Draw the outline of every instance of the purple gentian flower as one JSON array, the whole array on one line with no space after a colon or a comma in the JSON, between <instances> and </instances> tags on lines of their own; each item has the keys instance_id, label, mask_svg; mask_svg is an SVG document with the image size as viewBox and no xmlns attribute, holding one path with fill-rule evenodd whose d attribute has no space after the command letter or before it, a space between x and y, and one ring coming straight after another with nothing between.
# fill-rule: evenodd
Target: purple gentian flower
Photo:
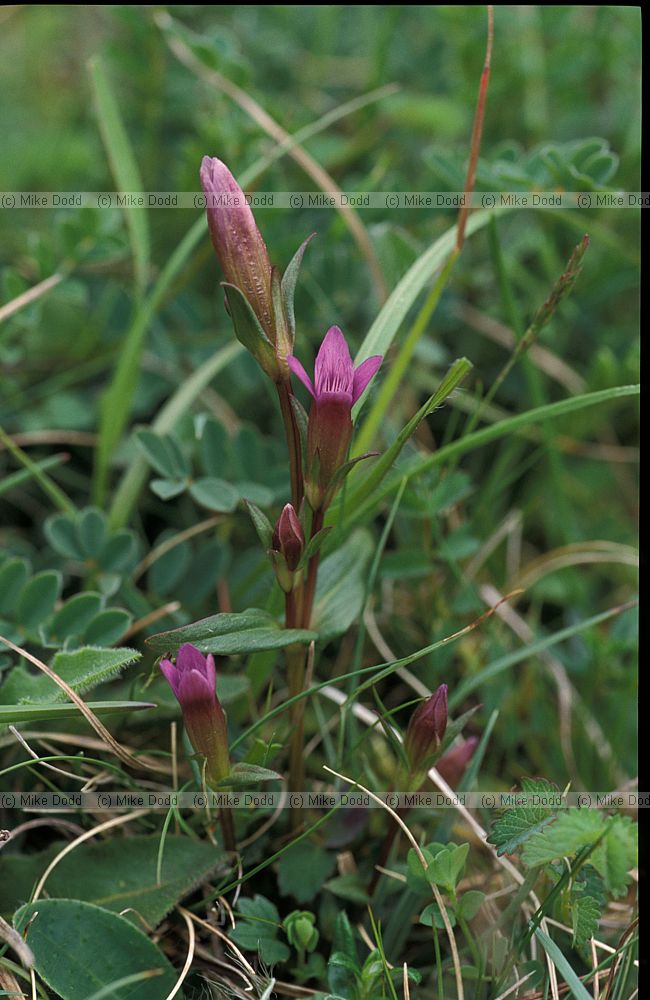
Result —
<instances>
[{"instance_id":1,"label":"purple gentian flower","mask_svg":"<svg viewBox=\"0 0 650 1000\"><path fill-rule=\"evenodd\" d=\"M427 762L440 748L447 725L448 715L448 688L446 684L442 684L432 695L415 710L409 722L404 740L404 747L408 758L412 773L417 772L426 766Z\"/></svg>"},{"instance_id":2,"label":"purple gentian flower","mask_svg":"<svg viewBox=\"0 0 650 1000\"><path fill-rule=\"evenodd\" d=\"M161 660L160 667L181 707L184 723L190 740L195 750L206 758L206 776L209 783L218 782L230 775L230 761L228 749L227 724L225 714L216 694L216 671L214 657L210 654L206 656L191 644L185 643L178 651L175 664L169 659Z\"/></svg>"},{"instance_id":3,"label":"purple gentian flower","mask_svg":"<svg viewBox=\"0 0 650 1000\"><path fill-rule=\"evenodd\" d=\"M272 268L266 246L244 193L227 166L217 158L205 156L202 161L200 172L201 183L206 196L207 217L211 238L227 282L240 290L254 311L266 336L274 345L276 340L272 294Z\"/></svg>"},{"instance_id":4,"label":"purple gentian flower","mask_svg":"<svg viewBox=\"0 0 650 1000\"><path fill-rule=\"evenodd\" d=\"M333 326L328 330L316 357L313 383L296 357L292 355L287 358L288 366L303 383L313 398L309 416L307 450L307 487L306 494L313 509L320 509L331 499L332 482L337 472L346 460L352 435L351 411L382 363L382 356L371 356L355 369L345 337L339 327Z\"/></svg>"}]
</instances>

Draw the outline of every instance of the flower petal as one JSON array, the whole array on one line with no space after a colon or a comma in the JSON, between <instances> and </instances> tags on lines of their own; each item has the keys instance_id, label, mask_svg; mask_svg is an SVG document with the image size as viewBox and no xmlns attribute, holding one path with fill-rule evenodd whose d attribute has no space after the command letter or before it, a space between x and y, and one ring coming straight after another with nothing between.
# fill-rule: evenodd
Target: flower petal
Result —
<instances>
[{"instance_id":1,"label":"flower petal","mask_svg":"<svg viewBox=\"0 0 650 1000\"><path fill-rule=\"evenodd\" d=\"M166 679L170 685L175 696L178 698L178 685L179 675L176 667L169 659L163 659L160 663L160 668Z\"/></svg>"},{"instance_id":2,"label":"flower petal","mask_svg":"<svg viewBox=\"0 0 650 1000\"><path fill-rule=\"evenodd\" d=\"M351 394L354 376L354 368L347 343L341 329L337 326L332 326L327 332L316 357L314 372L314 383L317 396L324 392L341 392Z\"/></svg>"},{"instance_id":3,"label":"flower petal","mask_svg":"<svg viewBox=\"0 0 650 1000\"><path fill-rule=\"evenodd\" d=\"M180 648L176 657L176 665L177 669L181 675L192 670L199 671L202 675L207 677L206 656L196 647L190 643L185 643Z\"/></svg>"},{"instance_id":4,"label":"flower petal","mask_svg":"<svg viewBox=\"0 0 650 1000\"><path fill-rule=\"evenodd\" d=\"M208 684L212 692L216 695L216 670L214 657L212 654L208 654L205 661L206 677Z\"/></svg>"},{"instance_id":5,"label":"flower petal","mask_svg":"<svg viewBox=\"0 0 650 1000\"><path fill-rule=\"evenodd\" d=\"M205 707L212 706L216 700L215 691L204 674L194 670L190 670L181 674L178 686L178 699L184 712L188 706L197 703L204 703Z\"/></svg>"},{"instance_id":6,"label":"flower petal","mask_svg":"<svg viewBox=\"0 0 650 1000\"><path fill-rule=\"evenodd\" d=\"M308 390L313 397L315 397L314 387L311 380L299 360L294 355L289 355L287 358L288 365L292 372L298 377Z\"/></svg>"},{"instance_id":7,"label":"flower petal","mask_svg":"<svg viewBox=\"0 0 650 1000\"><path fill-rule=\"evenodd\" d=\"M371 356L359 365L354 372L352 395L354 404L358 400L371 380L379 369L383 360L383 356Z\"/></svg>"}]
</instances>

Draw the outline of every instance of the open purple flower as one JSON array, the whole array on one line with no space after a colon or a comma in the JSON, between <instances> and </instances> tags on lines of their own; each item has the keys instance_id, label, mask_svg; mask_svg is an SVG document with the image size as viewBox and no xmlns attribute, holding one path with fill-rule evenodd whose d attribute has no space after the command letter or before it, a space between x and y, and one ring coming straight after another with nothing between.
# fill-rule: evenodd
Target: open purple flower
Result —
<instances>
[{"instance_id":1,"label":"open purple flower","mask_svg":"<svg viewBox=\"0 0 650 1000\"><path fill-rule=\"evenodd\" d=\"M353 431L351 416L352 407L362 394L382 363L382 356L371 356L355 369L345 337L339 327L333 326L328 330L316 357L313 383L296 357L291 355L287 360L289 367L303 383L313 398L308 425L307 457L308 499L314 510L323 507L329 500L334 477L346 460Z\"/></svg>"},{"instance_id":2,"label":"open purple flower","mask_svg":"<svg viewBox=\"0 0 650 1000\"><path fill-rule=\"evenodd\" d=\"M175 663L168 659L160 661L160 667L181 707L185 727L194 749L206 758L206 775L209 782L219 782L230 774L226 716L216 694L216 671L214 657L210 654L206 656L190 643L180 646Z\"/></svg>"}]
</instances>

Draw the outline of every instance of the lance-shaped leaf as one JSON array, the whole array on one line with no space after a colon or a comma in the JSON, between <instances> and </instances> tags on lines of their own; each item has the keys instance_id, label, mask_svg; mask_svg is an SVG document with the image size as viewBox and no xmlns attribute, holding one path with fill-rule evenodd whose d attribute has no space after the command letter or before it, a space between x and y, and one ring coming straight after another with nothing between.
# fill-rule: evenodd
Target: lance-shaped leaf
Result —
<instances>
[{"instance_id":1,"label":"lance-shaped leaf","mask_svg":"<svg viewBox=\"0 0 650 1000\"><path fill-rule=\"evenodd\" d=\"M281 282L281 288L285 311L292 343L295 338L295 317L294 302L295 290L303 257L307 247L317 233L312 233L301 245L296 252L286 269Z\"/></svg>"},{"instance_id":2,"label":"lance-shaped leaf","mask_svg":"<svg viewBox=\"0 0 650 1000\"><path fill-rule=\"evenodd\" d=\"M294 643L308 643L318 637L316 632L300 629L285 629L268 612L258 609L248 609L244 612L218 614L176 629L160 633L147 639L146 643L156 653L174 654L184 643L191 643L203 652L218 655L229 655L283 648Z\"/></svg>"},{"instance_id":3,"label":"lance-shaped leaf","mask_svg":"<svg viewBox=\"0 0 650 1000\"><path fill-rule=\"evenodd\" d=\"M277 377L279 373L275 347L265 333L254 311L242 292L235 286L227 283L223 283L224 290L229 311L237 338L241 343L257 361L264 371L273 378Z\"/></svg>"}]
</instances>

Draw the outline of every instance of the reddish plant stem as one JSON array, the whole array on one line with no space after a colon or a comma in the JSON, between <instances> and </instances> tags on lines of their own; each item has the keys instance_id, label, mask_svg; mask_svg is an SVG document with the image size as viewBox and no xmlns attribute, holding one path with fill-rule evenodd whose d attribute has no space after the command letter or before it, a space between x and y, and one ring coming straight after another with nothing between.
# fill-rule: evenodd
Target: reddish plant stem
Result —
<instances>
[{"instance_id":1,"label":"reddish plant stem","mask_svg":"<svg viewBox=\"0 0 650 1000\"><path fill-rule=\"evenodd\" d=\"M372 897L377 887L381 874L378 868L385 868L387 862L389 858L390 852L400 827L395 823L391 822L391 826L387 832L381 851L378 862L375 866L373 874L368 890L369 897ZM408 813L408 808L401 807L396 810L398 816L403 819Z\"/></svg>"},{"instance_id":2,"label":"reddish plant stem","mask_svg":"<svg viewBox=\"0 0 650 1000\"><path fill-rule=\"evenodd\" d=\"M463 204L459 213L456 244L456 250L460 251L463 246L471 196L474 187L477 163L480 149L482 132L491 67L492 47L493 43L494 11L493 5L487 5L488 27L485 61L480 81L477 103L471 139L470 153L464 191Z\"/></svg>"},{"instance_id":3,"label":"reddish plant stem","mask_svg":"<svg viewBox=\"0 0 650 1000\"><path fill-rule=\"evenodd\" d=\"M226 852L236 853L237 850L233 819L231 810L223 807L219 811L219 818Z\"/></svg>"},{"instance_id":4,"label":"reddish plant stem","mask_svg":"<svg viewBox=\"0 0 650 1000\"><path fill-rule=\"evenodd\" d=\"M292 392L290 381L276 382L276 387L286 434L290 472L292 499L294 508L298 514L303 497L304 490L302 466L302 450L300 437L291 400Z\"/></svg>"},{"instance_id":5,"label":"reddish plant stem","mask_svg":"<svg viewBox=\"0 0 650 1000\"><path fill-rule=\"evenodd\" d=\"M307 577L304 593L302 615L302 628L310 628L316 589L317 577L320 558L320 549L312 557L309 562ZM322 508L313 512L310 538L314 538L317 533L322 529L324 520L324 511Z\"/></svg>"},{"instance_id":6,"label":"reddish plant stem","mask_svg":"<svg viewBox=\"0 0 650 1000\"><path fill-rule=\"evenodd\" d=\"M319 560L319 552L310 559L305 586L285 596L285 619L287 628L297 627L308 628L310 624L315 594ZM304 778L304 722L305 700L302 699L291 706L291 733L289 759L289 792L299 792L303 790ZM306 651L304 646L297 645L287 650L289 696L294 697L304 691ZM313 538L322 528L324 512L320 510L313 513L310 536ZM301 823L301 809L292 808L291 821L294 829Z\"/></svg>"}]
</instances>

